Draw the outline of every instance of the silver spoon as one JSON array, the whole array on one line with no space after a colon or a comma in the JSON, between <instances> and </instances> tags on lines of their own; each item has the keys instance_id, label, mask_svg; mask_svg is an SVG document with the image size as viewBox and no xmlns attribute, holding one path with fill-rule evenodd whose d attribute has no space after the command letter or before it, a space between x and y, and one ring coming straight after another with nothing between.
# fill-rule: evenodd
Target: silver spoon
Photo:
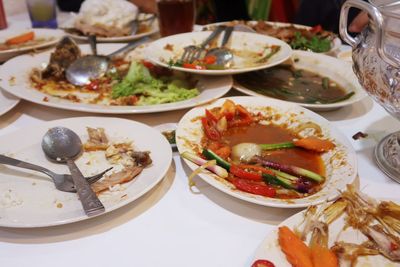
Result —
<instances>
[{"instance_id":1,"label":"silver spoon","mask_svg":"<svg viewBox=\"0 0 400 267\"><path fill-rule=\"evenodd\" d=\"M226 27L222 42L220 47L214 48L209 50L206 55L205 57L210 56L214 56L216 57L216 61L212 64L207 66L207 68L226 69L230 68L233 64L233 54L229 49L225 47L227 43L229 40L234 28L230 26Z\"/></svg>"},{"instance_id":2,"label":"silver spoon","mask_svg":"<svg viewBox=\"0 0 400 267\"><path fill-rule=\"evenodd\" d=\"M88 182L84 177L73 160L82 153L82 144L78 135L70 129L63 127L55 127L50 129L49 129L42 139L42 148L44 152L49 159L59 163L66 163L71 173L74 184L85 213L89 216L93 216L104 212L105 208L91 188Z\"/></svg>"},{"instance_id":3,"label":"silver spoon","mask_svg":"<svg viewBox=\"0 0 400 267\"><path fill-rule=\"evenodd\" d=\"M145 37L127 44L127 45L108 55L89 55L79 58L75 61L67 68L66 73L66 77L68 81L72 84L80 86L84 85L89 84L91 80L101 77L105 74L108 69L110 61L115 57L120 54L128 51L133 49L149 40L149 37Z\"/></svg>"}]
</instances>

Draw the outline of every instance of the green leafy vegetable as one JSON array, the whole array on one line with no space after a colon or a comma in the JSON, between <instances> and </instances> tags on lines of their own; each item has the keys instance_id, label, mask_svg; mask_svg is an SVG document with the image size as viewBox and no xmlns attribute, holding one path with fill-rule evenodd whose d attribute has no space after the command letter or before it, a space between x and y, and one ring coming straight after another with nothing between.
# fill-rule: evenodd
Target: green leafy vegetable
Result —
<instances>
[{"instance_id":1,"label":"green leafy vegetable","mask_svg":"<svg viewBox=\"0 0 400 267\"><path fill-rule=\"evenodd\" d=\"M180 78L175 76L159 78L159 79L153 77L150 72L142 63L133 61L130 66L129 71L122 81L114 85L112 89L112 98L125 97L135 95L139 97L138 101L135 105L147 105L167 103L180 101L192 98L199 94L198 88L191 88L191 84L184 78Z\"/></svg>"},{"instance_id":2,"label":"green leafy vegetable","mask_svg":"<svg viewBox=\"0 0 400 267\"><path fill-rule=\"evenodd\" d=\"M317 35L314 36L309 39L304 36L299 32L295 32L295 36L294 38L290 43L290 44L293 49L306 50L310 50L314 52L326 52L330 50L331 48L331 42L329 38L317 36Z\"/></svg>"}]
</instances>

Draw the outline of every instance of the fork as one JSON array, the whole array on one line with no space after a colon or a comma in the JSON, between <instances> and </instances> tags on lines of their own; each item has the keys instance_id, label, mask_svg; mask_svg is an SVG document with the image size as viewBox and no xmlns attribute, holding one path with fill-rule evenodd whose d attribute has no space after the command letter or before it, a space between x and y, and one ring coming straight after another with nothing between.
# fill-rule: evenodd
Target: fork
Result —
<instances>
[{"instance_id":1,"label":"fork","mask_svg":"<svg viewBox=\"0 0 400 267\"><path fill-rule=\"evenodd\" d=\"M74 193L76 191L71 175L67 174L57 174L46 168L33 164L16 159L0 154L0 164L9 165L32 170L40 172L45 174L52 178L56 188L61 191ZM105 173L112 169L112 166L104 171L98 174L89 177L85 177L87 181L91 184L97 181L102 178Z\"/></svg>"},{"instance_id":2,"label":"fork","mask_svg":"<svg viewBox=\"0 0 400 267\"><path fill-rule=\"evenodd\" d=\"M183 63L191 63L194 61L199 59L202 55L206 53L206 51L205 47L212 41L219 36L220 33L225 30L226 26L222 25L219 25L199 46L193 45L191 45L184 47L184 52L181 57L180 61Z\"/></svg>"}]
</instances>

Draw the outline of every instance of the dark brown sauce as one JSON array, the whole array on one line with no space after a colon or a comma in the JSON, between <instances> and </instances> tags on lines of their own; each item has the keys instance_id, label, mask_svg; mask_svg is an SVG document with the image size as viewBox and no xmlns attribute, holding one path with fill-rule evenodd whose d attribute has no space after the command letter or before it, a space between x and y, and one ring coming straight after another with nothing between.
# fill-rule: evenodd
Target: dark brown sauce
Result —
<instances>
[{"instance_id":1,"label":"dark brown sauce","mask_svg":"<svg viewBox=\"0 0 400 267\"><path fill-rule=\"evenodd\" d=\"M268 125L254 124L247 127L234 127L227 130L223 136L223 142L230 145L231 147L240 143L248 143L267 144L291 141L297 136L287 129L274 125ZM325 170L323 162L319 154L299 148L293 148L291 149L284 149L272 151L266 151L262 154L264 158L277 163L296 166L313 171L323 176L325 175Z\"/></svg>"},{"instance_id":2,"label":"dark brown sauce","mask_svg":"<svg viewBox=\"0 0 400 267\"><path fill-rule=\"evenodd\" d=\"M348 93L341 87L327 78L315 73L305 70L296 69L289 65L280 65L272 68L236 75L235 80L242 86L262 95L280 99L299 103L318 104L324 104L340 102L352 96L354 92Z\"/></svg>"}]
</instances>

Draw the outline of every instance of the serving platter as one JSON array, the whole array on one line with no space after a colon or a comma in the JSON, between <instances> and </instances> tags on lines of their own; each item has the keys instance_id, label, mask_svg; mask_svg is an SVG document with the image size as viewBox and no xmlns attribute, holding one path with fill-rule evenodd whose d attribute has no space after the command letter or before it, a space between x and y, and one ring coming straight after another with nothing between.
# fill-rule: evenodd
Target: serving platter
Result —
<instances>
[{"instance_id":1,"label":"serving platter","mask_svg":"<svg viewBox=\"0 0 400 267\"><path fill-rule=\"evenodd\" d=\"M206 32L193 32L174 35L159 39L150 44L147 49L147 55L150 60L156 64L166 67L170 67L173 69L193 73L207 75L227 75L241 73L271 67L276 65L284 61L290 57L292 51L289 45L278 39L267 36L254 33L242 32L233 31L230 41L227 46L234 54L233 67L226 69L219 69L215 70L209 69L200 69L186 68L170 64L171 61L175 62L180 59L185 47L191 45L198 45L206 39L212 32L204 31ZM268 50L271 45L280 46L280 50L270 58L264 62L254 63L261 58L263 53ZM252 56L244 56L247 54L257 54L259 58Z\"/></svg>"},{"instance_id":2,"label":"serving platter","mask_svg":"<svg viewBox=\"0 0 400 267\"><path fill-rule=\"evenodd\" d=\"M317 111L326 111L333 110L347 106L349 106L361 100L367 96L364 90L359 83L357 78L353 72L351 63L329 56L323 54L310 52L306 51L294 50L290 60L287 62L283 62L291 65L296 69L306 70L324 77L337 84L344 89L346 94L353 92L355 93L349 98L339 102L322 104L323 103L297 103L302 106ZM247 95L271 98L271 97L261 94L247 87L238 81L234 77L234 88Z\"/></svg>"},{"instance_id":3,"label":"serving platter","mask_svg":"<svg viewBox=\"0 0 400 267\"><path fill-rule=\"evenodd\" d=\"M36 29L29 28L25 29L7 29L0 31L0 43L4 43L8 39L19 35L28 32L33 31L35 35L35 39L43 39L43 41L36 44L28 45L20 47L4 50L0 50L0 62L5 61L22 53L55 45L65 35L63 31L58 29Z\"/></svg>"},{"instance_id":4,"label":"serving platter","mask_svg":"<svg viewBox=\"0 0 400 267\"><path fill-rule=\"evenodd\" d=\"M117 190L100 193L99 197L106 209L106 213L126 205L140 197L154 187L163 178L171 164L172 152L169 144L163 136L156 129L135 121L115 118L95 117L80 117L40 123L28 128L23 128L2 137L0 141L0 153L45 167L59 173L69 173L65 165L53 163L47 160L41 149L41 139L50 127L61 126L69 128L77 133L84 143L87 139L86 127L103 127L109 139L117 141L121 140L132 141L135 150L142 151L150 151L150 156L152 160L152 164L144 169L140 174L131 181L123 184ZM49 177L32 171L6 166L0 164L0 226L25 228L51 226L69 223L88 219L84 212L76 194L58 191ZM95 157L86 157L84 155L76 160L77 165L86 177L106 169L105 160ZM25 138L28 131L30 138Z\"/></svg>"},{"instance_id":5,"label":"serving platter","mask_svg":"<svg viewBox=\"0 0 400 267\"><path fill-rule=\"evenodd\" d=\"M304 207L320 203L337 197L340 190L345 188L346 184L350 183L355 179L357 172L357 166L356 153L347 138L327 120L313 112L299 106L295 104L268 98L252 97L233 97L229 98L222 98L210 104L194 108L184 115L180 121L176 133L176 140L178 149L180 153L188 152L195 154L202 149L201 142L204 133L199 118L204 115L206 109L210 109L214 107L220 107L226 99L231 99L234 103L239 104L254 114L261 113L272 118L270 122L276 125L287 125L288 128L293 127L297 127L303 123L311 122L320 126L324 137L333 140L336 146L333 150L325 153L321 156L326 169L326 180L323 185L321 190L311 195L302 198L290 199L284 199L264 197L251 194L235 189L232 184L217 176L208 171L202 171L199 175L203 180L225 193L237 198L253 203L266 206L286 208L293 208ZM199 166L187 160L184 160L193 171Z\"/></svg>"},{"instance_id":6,"label":"serving platter","mask_svg":"<svg viewBox=\"0 0 400 267\"><path fill-rule=\"evenodd\" d=\"M184 101L162 104L143 106L117 106L93 104L77 103L45 94L35 89L31 84L29 76L34 68L44 69L48 63L52 51L45 52L31 55L23 55L12 59L4 64L0 68L0 86L6 91L18 97L34 103L51 107L69 110L98 113L119 114L149 113L176 110L196 106L216 99L227 93L232 88L232 78L228 76L220 77L209 77L199 76L195 78L198 80L197 87L201 93L198 96ZM122 47L124 44L99 44L97 49L99 54L108 54ZM90 51L89 45L80 45L81 52L88 54Z\"/></svg>"}]
</instances>

